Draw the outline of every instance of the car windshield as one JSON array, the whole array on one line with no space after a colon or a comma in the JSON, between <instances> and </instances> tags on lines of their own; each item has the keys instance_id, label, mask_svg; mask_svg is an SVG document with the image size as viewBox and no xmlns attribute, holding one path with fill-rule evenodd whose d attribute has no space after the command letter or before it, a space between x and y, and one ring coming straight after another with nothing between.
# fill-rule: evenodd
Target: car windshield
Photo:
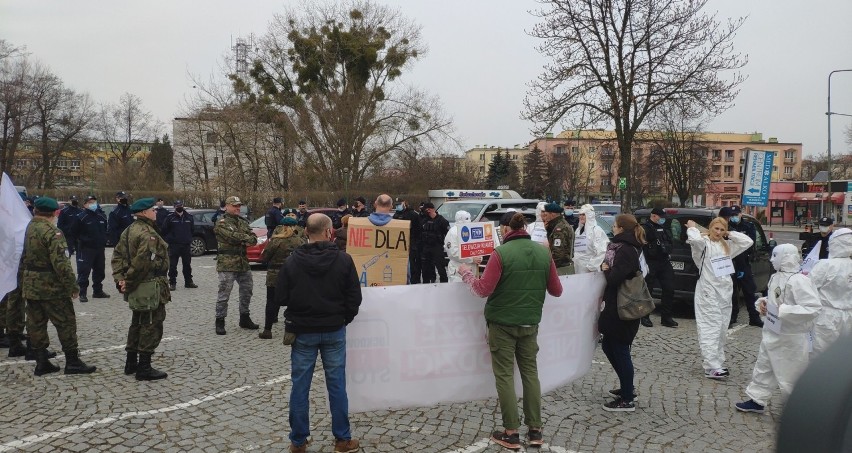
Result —
<instances>
[{"instance_id":1,"label":"car windshield","mask_svg":"<svg viewBox=\"0 0 852 453\"><path fill-rule=\"evenodd\" d=\"M451 223L455 223L455 217L457 212L463 210L469 212L472 219L476 219L479 213L485 205L485 203L444 203L437 209L437 213L442 216Z\"/></svg>"},{"instance_id":2,"label":"car windshield","mask_svg":"<svg viewBox=\"0 0 852 453\"><path fill-rule=\"evenodd\" d=\"M595 218L598 226L602 228L609 237L613 237L612 230L612 226L614 223L616 217L609 215L597 215Z\"/></svg>"},{"instance_id":3,"label":"car windshield","mask_svg":"<svg viewBox=\"0 0 852 453\"><path fill-rule=\"evenodd\" d=\"M257 218L248 225L252 228L261 228L265 229L266 227L265 220L265 216Z\"/></svg>"}]
</instances>

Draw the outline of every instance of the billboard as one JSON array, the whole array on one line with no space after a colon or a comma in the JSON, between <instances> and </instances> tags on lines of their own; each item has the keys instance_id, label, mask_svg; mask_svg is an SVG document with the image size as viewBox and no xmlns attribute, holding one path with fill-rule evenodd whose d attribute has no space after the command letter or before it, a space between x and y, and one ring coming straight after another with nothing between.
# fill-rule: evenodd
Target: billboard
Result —
<instances>
[{"instance_id":1,"label":"billboard","mask_svg":"<svg viewBox=\"0 0 852 453\"><path fill-rule=\"evenodd\" d=\"M768 205L768 201L775 153L770 151L765 151L749 150L746 159L744 169L742 193L742 206L755 206L764 207Z\"/></svg>"}]
</instances>

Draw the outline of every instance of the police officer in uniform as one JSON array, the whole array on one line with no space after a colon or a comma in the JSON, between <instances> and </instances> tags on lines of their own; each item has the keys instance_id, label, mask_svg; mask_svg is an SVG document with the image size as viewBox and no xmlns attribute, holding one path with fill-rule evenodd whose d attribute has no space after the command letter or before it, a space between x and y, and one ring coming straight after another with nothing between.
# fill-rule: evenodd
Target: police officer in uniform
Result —
<instances>
[{"instance_id":1,"label":"police officer in uniform","mask_svg":"<svg viewBox=\"0 0 852 453\"><path fill-rule=\"evenodd\" d=\"M420 214L408 205L407 200L399 200L393 218L400 220L408 220L410 224L409 266L409 284L417 284L421 283L422 269L422 224Z\"/></svg>"},{"instance_id":2,"label":"police officer in uniform","mask_svg":"<svg viewBox=\"0 0 852 453\"><path fill-rule=\"evenodd\" d=\"M260 326L251 320L249 307L253 290L253 280L246 254L246 247L256 245L257 237L252 231L247 221L239 215L242 202L237 196L231 196L226 199L226 213L218 219L214 227L214 231L218 243L217 270L219 282L216 309L216 334L225 336L225 319L228 307L228 301L235 280L239 287L239 306L240 316L239 327L255 330Z\"/></svg>"},{"instance_id":3,"label":"police officer in uniform","mask_svg":"<svg viewBox=\"0 0 852 453\"><path fill-rule=\"evenodd\" d=\"M333 228L338 229L342 227L342 218L347 215L351 215L350 211L346 205L346 199L341 199L336 202L337 207L337 211L331 216Z\"/></svg>"},{"instance_id":4,"label":"police officer in uniform","mask_svg":"<svg viewBox=\"0 0 852 453\"><path fill-rule=\"evenodd\" d=\"M573 268L574 232L573 228L568 224L563 215L564 209L557 204L552 202L545 205L541 215L544 222L547 233L548 244L559 275L570 275L574 273Z\"/></svg>"},{"instance_id":5,"label":"police officer in uniform","mask_svg":"<svg viewBox=\"0 0 852 453\"><path fill-rule=\"evenodd\" d=\"M664 210L659 208L653 208L650 217L643 225L647 242L643 247L643 251L649 270L646 281L649 288L653 287L654 279L658 282L661 289L661 326L675 328L679 324L673 319L674 291L674 274L670 256L673 244L670 231L666 226L666 214ZM654 327L649 315L641 319L642 325L646 327Z\"/></svg>"},{"instance_id":6,"label":"police officer in uniform","mask_svg":"<svg viewBox=\"0 0 852 453\"><path fill-rule=\"evenodd\" d=\"M69 254L74 255L76 248L76 238L68 233L76 230L75 225L77 221L77 216L80 214L81 210L78 206L79 202L77 196L72 195L69 198L70 203L64 206L60 212L57 224L58 228L62 231L66 238Z\"/></svg>"},{"instance_id":7,"label":"police officer in uniform","mask_svg":"<svg viewBox=\"0 0 852 453\"><path fill-rule=\"evenodd\" d=\"M166 217L170 214L169 210L164 207L164 202L163 198L157 198L155 206L156 218L155 222L157 227L161 230Z\"/></svg>"},{"instance_id":8,"label":"police officer in uniform","mask_svg":"<svg viewBox=\"0 0 852 453\"><path fill-rule=\"evenodd\" d=\"M822 217L818 222L819 233L811 235L810 239L806 240L802 248L803 253L802 254L804 259L816 245L818 241L820 244L820 249L818 253L818 260L829 259L829 241L832 235L834 227L834 220L829 217Z\"/></svg>"},{"instance_id":9,"label":"police officer in uniform","mask_svg":"<svg viewBox=\"0 0 852 453\"><path fill-rule=\"evenodd\" d=\"M134 221L128 203L128 197L125 192L121 191L116 193L116 197L117 205L109 215L107 227L107 236L110 241L110 244L114 246L122 232Z\"/></svg>"},{"instance_id":10,"label":"police officer in uniform","mask_svg":"<svg viewBox=\"0 0 852 453\"><path fill-rule=\"evenodd\" d=\"M22 272L22 288L21 295L27 302L27 328L36 356L36 365L34 374L38 376L59 371L61 369L49 361L47 350L49 343L47 325L48 319L55 327L66 358L65 374L88 374L95 371L96 367L85 364L79 357L76 329L76 319L72 299L77 298L79 293L70 261L64 236L60 230L54 225L53 220L58 214L59 204L52 198L42 197L34 203L35 215L27 230L25 238L24 253L21 260Z\"/></svg>"},{"instance_id":11,"label":"police officer in uniform","mask_svg":"<svg viewBox=\"0 0 852 453\"><path fill-rule=\"evenodd\" d=\"M741 290L749 316L749 325L763 328L763 322L755 306L757 289L755 284L751 267L753 246L732 259L734 265L735 273L731 276L734 286L732 298L732 309L729 327L736 323L739 311L739 306L737 294ZM719 216L725 218L728 222L728 231L735 231L745 234L754 241L756 240L756 231L750 223L742 221L740 206L732 206L720 208Z\"/></svg>"},{"instance_id":12,"label":"police officer in uniform","mask_svg":"<svg viewBox=\"0 0 852 453\"><path fill-rule=\"evenodd\" d=\"M86 294L89 283L89 275L91 272L93 293L92 298L109 298L108 294L103 291L103 281L105 277L105 250L107 234L107 221L98 205L96 197L89 195L84 204L84 208L78 216L72 235L76 238L78 243L77 258L77 281L79 288L81 302L89 302Z\"/></svg>"},{"instance_id":13,"label":"police officer in uniform","mask_svg":"<svg viewBox=\"0 0 852 453\"><path fill-rule=\"evenodd\" d=\"M274 197L272 205L265 215L265 223L267 230L267 240L271 239L275 229L278 227L283 217L282 211L283 201L281 197Z\"/></svg>"},{"instance_id":14,"label":"police officer in uniform","mask_svg":"<svg viewBox=\"0 0 852 453\"><path fill-rule=\"evenodd\" d=\"M155 202L154 198L143 198L135 202L129 209L137 218L122 234L115 246L112 261L113 277L119 290L127 297L137 291L149 290L152 297L158 298L157 305L153 310L132 310L132 318L126 345L127 354L124 372L127 376L135 373L136 380L157 380L166 378L167 374L151 366L151 358L163 335L163 323L166 317L165 306L170 299L170 293L167 285L166 274L169 266L168 257L168 245L159 234L155 225L156 219ZM142 283L150 284L143 287Z\"/></svg>"},{"instance_id":15,"label":"police officer in uniform","mask_svg":"<svg viewBox=\"0 0 852 453\"><path fill-rule=\"evenodd\" d=\"M575 208L575 204L573 200L566 200L564 203L564 216L567 223L575 230L579 227L579 218L574 213Z\"/></svg>"},{"instance_id":16,"label":"police officer in uniform","mask_svg":"<svg viewBox=\"0 0 852 453\"><path fill-rule=\"evenodd\" d=\"M298 212L296 213L297 219L297 225L303 229L305 228L307 220L309 214L307 210L307 205L305 200L300 200L298 203Z\"/></svg>"},{"instance_id":17,"label":"police officer in uniform","mask_svg":"<svg viewBox=\"0 0 852 453\"><path fill-rule=\"evenodd\" d=\"M193 281L192 274L190 245L193 239L194 219L192 215L186 212L182 200L174 200L174 212L168 214L159 226L163 239L168 243L169 267L168 278L170 291L176 290L177 267L178 260L182 260L182 271L186 288L197 288Z\"/></svg>"},{"instance_id":18,"label":"police officer in uniform","mask_svg":"<svg viewBox=\"0 0 852 453\"><path fill-rule=\"evenodd\" d=\"M450 228L449 222L442 216L436 212L433 202L424 203L424 208L427 214L422 224L423 249L422 262L422 274L424 283L436 283L436 268L440 282L448 282L448 278L444 256L444 240Z\"/></svg>"}]
</instances>

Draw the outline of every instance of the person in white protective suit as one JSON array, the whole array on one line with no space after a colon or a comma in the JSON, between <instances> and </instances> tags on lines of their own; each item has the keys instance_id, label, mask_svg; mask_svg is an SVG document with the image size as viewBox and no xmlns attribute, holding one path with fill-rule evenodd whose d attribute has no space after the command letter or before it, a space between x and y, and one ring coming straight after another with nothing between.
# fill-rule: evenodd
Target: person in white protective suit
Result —
<instances>
[{"instance_id":1,"label":"person in white protective suit","mask_svg":"<svg viewBox=\"0 0 852 453\"><path fill-rule=\"evenodd\" d=\"M597 223L594 208L588 204L584 204L579 211L579 226L575 233L574 254L574 265L576 274L595 272L600 271L600 266L604 259L608 245L610 241L604 230Z\"/></svg>"},{"instance_id":2,"label":"person in white protective suit","mask_svg":"<svg viewBox=\"0 0 852 453\"><path fill-rule=\"evenodd\" d=\"M745 234L734 231L727 231L727 220L718 216L711 221L707 233L702 233L693 220L687 222L687 242L690 246L693 259L699 270L699 278L695 288L694 296L695 316L699 343L706 377L712 379L726 379L729 374L728 369L724 367L726 334L732 308L731 301L733 290L733 284L730 276L734 271L732 258L742 253L752 246L753 241Z\"/></svg>"},{"instance_id":3,"label":"person in white protective suit","mask_svg":"<svg viewBox=\"0 0 852 453\"><path fill-rule=\"evenodd\" d=\"M852 334L852 231L848 228L842 228L834 231L829 240L829 258L819 260L808 275L813 282L818 291L822 308L814 324L814 334L812 358L824 351L841 336Z\"/></svg>"},{"instance_id":4,"label":"person in white protective suit","mask_svg":"<svg viewBox=\"0 0 852 453\"><path fill-rule=\"evenodd\" d=\"M531 223L526 226L526 230L534 242L537 242L548 246L546 225L542 218L542 213L548 202L539 202L536 207L536 215L535 222Z\"/></svg>"},{"instance_id":5,"label":"person in white protective suit","mask_svg":"<svg viewBox=\"0 0 852 453\"><path fill-rule=\"evenodd\" d=\"M789 396L796 381L807 366L810 346L809 333L821 307L817 290L810 279L799 272L802 262L801 255L797 247L791 244L785 244L774 247L770 261L777 272L771 276L768 286L768 296L757 299L755 306L761 315L767 316L762 332L762 339L753 372L752 379L745 391L750 400L734 404L736 409L743 412L763 413L765 407L776 388L780 387L782 394L785 398ZM777 321L773 323L774 314L777 314Z\"/></svg>"},{"instance_id":6,"label":"person in white protective suit","mask_svg":"<svg viewBox=\"0 0 852 453\"><path fill-rule=\"evenodd\" d=\"M460 209L455 215L455 224L450 229L445 237L444 243L446 252L449 259L447 267L448 282L462 282L461 276L458 272L460 264L465 264L478 263L482 262L482 257L460 259L460 236L459 231L464 224L468 224L471 220L471 216L469 212ZM495 234L495 242L496 240L496 232Z\"/></svg>"}]
</instances>

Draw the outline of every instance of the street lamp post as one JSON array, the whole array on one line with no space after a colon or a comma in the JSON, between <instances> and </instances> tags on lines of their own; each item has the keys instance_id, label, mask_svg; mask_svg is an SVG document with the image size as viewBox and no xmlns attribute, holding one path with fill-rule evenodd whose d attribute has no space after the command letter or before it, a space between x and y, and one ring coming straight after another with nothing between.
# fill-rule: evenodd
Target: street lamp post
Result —
<instances>
[{"instance_id":1,"label":"street lamp post","mask_svg":"<svg viewBox=\"0 0 852 453\"><path fill-rule=\"evenodd\" d=\"M348 183L349 185L349 178L350 168L346 167L342 169L342 170L344 178L344 190L346 198L347 208L348 209L349 204L351 200L349 198Z\"/></svg>"},{"instance_id":2,"label":"street lamp post","mask_svg":"<svg viewBox=\"0 0 852 453\"><path fill-rule=\"evenodd\" d=\"M89 190L90 195L93 195L94 193L93 189L94 185L95 170L95 166L96 166L94 158L93 159L90 164L92 172L91 171L90 186L90 192Z\"/></svg>"},{"instance_id":3,"label":"street lamp post","mask_svg":"<svg viewBox=\"0 0 852 453\"><path fill-rule=\"evenodd\" d=\"M834 210L833 202L831 200L832 192L831 188L832 180L832 168L831 151L832 147L831 142L831 115L852 116L848 114L838 113L831 111L831 77L834 73L845 72L852 72L852 69L843 69L841 70L835 70L830 72L828 78L827 112L826 111L827 121L827 130L828 134L827 141L828 178L828 186L827 188L829 203L832 213Z\"/></svg>"}]
</instances>

